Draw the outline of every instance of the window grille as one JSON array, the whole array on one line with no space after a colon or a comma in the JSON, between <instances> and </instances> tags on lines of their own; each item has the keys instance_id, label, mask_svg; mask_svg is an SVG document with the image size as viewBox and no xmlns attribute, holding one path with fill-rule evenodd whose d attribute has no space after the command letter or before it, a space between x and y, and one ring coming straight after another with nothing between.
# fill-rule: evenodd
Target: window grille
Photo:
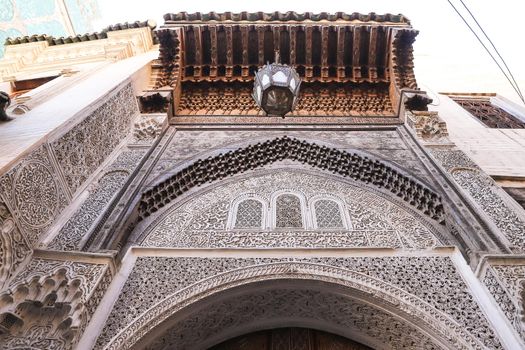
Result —
<instances>
[{"instance_id":1,"label":"window grille","mask_svg":"<svg viewBox=\"0 0 525 350\"><path fill-rule=\"evenodd\" d=\"M235 228L262 228L263 211L263 207L262 203L256 200L252 199L247 199L238 204L235 223Z\"/></svg>"},{"instance_id":2,"label":"window grille","mask_svg":"<svg viewBox=\"0 0 525 350\"><path fill-rule=\"evenodd\" d=\"M315 212L315 216L318 228L344 228L344 226L339 205L335 201L331 200L322 199L315 202L314 206Z\"/></svg>"},{"instance_id":3,"label":"window grille","mask_svg":"<svg viewBox=\"0 0 525 350\"><path fill-rule=\"evenodd\" d=\"M290 194L283 194L277 197L276 204L276 228L299 228L303 227L301 208L301 204L299 199L297 196Z\"/></svg>"},{"instance_id":4,"label":"window grille","mask_svg":"<svg viewBox=\"0 0 525 350\"><path fill-rule=\"evenodd\" d=\"M459 98L451 98L457 103L475 117L488 127L493 128L525 128L525 123L504 110L503 109L492 104L489 99Z\"/></svg>"}]
</instances>

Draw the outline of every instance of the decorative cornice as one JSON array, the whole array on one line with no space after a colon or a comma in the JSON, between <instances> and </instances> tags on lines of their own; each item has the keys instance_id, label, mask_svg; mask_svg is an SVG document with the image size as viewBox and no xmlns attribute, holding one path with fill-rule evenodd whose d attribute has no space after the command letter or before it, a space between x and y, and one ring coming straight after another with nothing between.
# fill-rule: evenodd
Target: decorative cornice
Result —
<instances>
[{"instance_id":1,"label":"decorative cornice","mask_svg":"<svg viewBox=\"0 0 525 350\"><path fill-rule=\"evenodd\" d=\"M151 20L140 21L120 23L108 26L99 32L82 34L66 37L56 37L46 34L26 36L11 38L7 38L4 45L14 45L35 42L46 41L51 46L98 40L103 39L107 39L108 37L107 33L116 31L148 27L153 31L157 24Z\"/></svg>"},{"instance_id":2,"label":"decorative cornice","mask_svg":"<svg viewBox=\"0 0 525 350\"><path fill-rule=\"evenodd\" d=\"M350 14L343 12L330 13L324 12L316 14L310 12L298 13L294 11L282 12L277 11L269 13L261 12L248 12L244 11L239 13L226 12L222 13L211 12L205 13L198 12L194 13L180 12L175 14L171 13L164 15L165 24L207 21L215 21L219 22L230 21L236 22L243 21L263 21L267 22L271 21L280 22L343 22L341 21L392 23L410 25L410 20L401 14L388 14L380 15L373 12L367 14L363 14L355 12Z\"/></svg>"}]
</instances>

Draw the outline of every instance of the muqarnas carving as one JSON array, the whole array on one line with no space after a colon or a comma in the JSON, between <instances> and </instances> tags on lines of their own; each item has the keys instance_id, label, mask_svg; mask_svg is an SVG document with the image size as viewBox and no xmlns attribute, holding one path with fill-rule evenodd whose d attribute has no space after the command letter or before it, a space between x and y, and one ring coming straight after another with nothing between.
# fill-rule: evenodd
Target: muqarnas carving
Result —
<instances>
[{"instance_id":1,"label":"muqarnas carving","mask_svg":"<svg viewBox=\"0 0 525 350\"><path fill-rule=\"evenodd\" d=\"M423 184L379 161L357 154L330 148L284 136L253 145L203 160L199 160L144 193L141 199L138 210L140 219L147 217L193 187L220 179L245 171L258 168L285 159L290 159L346 177L376 186L384 188L412 205L440 223L444 223L444 212L440 196Z\"/></svg>"},{"instance_id":2,"label":"muqarnas carving","mask_svg":"<svg viewBox=\"0 0 525 350\"><path fill-rule=\"evenodd\" d=\"M176 204L137 236L134 241L149 247L240 248L287 248L298 247L319 248L338 247L342 248L355 247L428 248L447 244L447 239L441 232L442 226L427 218L399 200L395 201L378 191L367 189L317 173L300 170L281 169L216 184L203 193L194 195L191 200ZM280 198L293 193L302 197L295 206L278 209ZM279 215L284 215L282 221L294 223L279 229ZM322 203L332 203L329 211L322 210ZM250 204L249 209L244 206Z\"/></svg>"},{"instance_id":3,"label":"muqarnas carving","mask_svg":"<svg viewBox=\"0 0 525 350\"><path fill-rule=\"evenodd\" d=\"M60 350L73 349L78 341L100 299L94 300L97 304L92 305L91 298L99 288L107 288L109 282L103 277L104 271L110 271L106 265L75 262L65 262L42 259L32 259L25 270L15 277L9 288L0 295L0 349L45 349Z\"/></svg>"}]
</instances>

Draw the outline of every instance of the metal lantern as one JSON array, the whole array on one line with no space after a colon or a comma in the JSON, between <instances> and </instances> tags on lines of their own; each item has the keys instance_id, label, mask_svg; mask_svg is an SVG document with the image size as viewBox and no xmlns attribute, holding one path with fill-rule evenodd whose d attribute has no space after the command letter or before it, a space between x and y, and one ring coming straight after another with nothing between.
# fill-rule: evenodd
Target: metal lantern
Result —
<instances>
[{"instance_id":1,"label":"metal lantern","mask_svg":"<svg viewBox=\"0 0 525 350\"><path fill-rule=\"evenodd\" d=\"M283 116L293 110L297 102L298 98L301 81L299 76L293 67L283 64L273 63L266 65L259 69L255 76L255 81L253 93L253 97L260 108L264 110L267 115L275 115L285 117Z\"/></svg>"}]
</instances>

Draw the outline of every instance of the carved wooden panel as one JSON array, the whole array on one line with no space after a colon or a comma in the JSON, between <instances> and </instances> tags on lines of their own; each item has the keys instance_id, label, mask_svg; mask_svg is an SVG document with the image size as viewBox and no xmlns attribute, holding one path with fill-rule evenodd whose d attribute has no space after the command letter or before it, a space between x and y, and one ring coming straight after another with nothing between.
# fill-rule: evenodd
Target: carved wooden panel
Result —
<instances>
[{"instance_id":1,"label":"carved wooden panel","mask_svg":"<svg viewBox=\"0 0 525 350\"><path fill-rule=\"evenodd\" d=\"M328 86L318 83L306 84L302 85L299 102L290 116L379 116L392 117L396 116L389 95L387 84L332 84ZM177 115L189 115L193 116L204 115L230 116L239 115L258 115L262 113L251 96L253 85L249 83L193 83L187 82L182 85L182 92L180 101L177 107Z\"/></svg>"},{"instance_id":2,"label":"carved wooden panel","mask_svg":"<svg viewBox=\"0 0 525 350\"><path fill-rule=\"evenodd\" d=\"M281 328L251 333L234 338L212 347L208 350L273 350L277 349L282 350L367 350L371 348L346 338L336 335L312 329L298 328Z\"/></svg>"},{"instance_id":3,"label":"carved wooden panel","mask_svg":"<svg viewBox=\"0 0 525 350\"><path fill-rule=\"evenodd\" d=\"M341 24L313 23L298 25L289 23L280 25L265 23L235 24L210 22L212 23L188 24L183 26L182 37L184 45L183 70L183 79L191 81L252 81L254 73L260 66L268 61L273 62L275 52L279 53L281 63L295 65L298 72L305 81L342 82L386 82L390 81L388 62L390 52L387 48L393 34L392 27L350 23ZM242 40L242 36L252 38L248 40ZM258 45L249 45L251 40Z\"/></svg>"},{"instance_id":4,"label":"carved wooden panel","mask_svg":"<svg viewBox=\"0 0 525 350\"><path fill-rule=\"evenodd\" d=\"M456 98L452 97L452 99L471 114L485 125L491 128L510 128L525 129L525 123L511 114L499 107L492 104L488 98Z\"/></svg>"}]
</instances>

